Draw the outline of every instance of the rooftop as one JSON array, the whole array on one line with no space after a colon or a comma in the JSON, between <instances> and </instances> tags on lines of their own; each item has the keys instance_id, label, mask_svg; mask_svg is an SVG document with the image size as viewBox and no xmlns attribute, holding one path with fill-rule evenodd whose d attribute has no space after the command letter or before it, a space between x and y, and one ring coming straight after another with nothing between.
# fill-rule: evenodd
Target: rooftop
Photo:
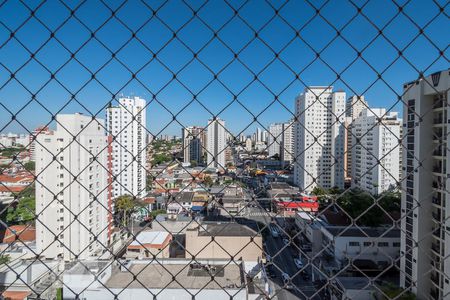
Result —
<instances>
[{"instance_id":1,"label":"rooftop","mask_svg":"<svg viewBox=\"0 0 450 300\"><path fill-rule=\"evenodd\" d=\"M131 246L140 246L146 244L151 244L162 245L168 238L170 234L168 232L162 231L142 231L144 232L140 232L136 237L136 241L135 239L130 245Z\"/></svg>"},{"instance_id":2,"label":"rooftop","mask_svg":"<svg viewBox=\"0 0 450 300\"><path fill-rule=\"evenodd\" d=\"M203 222L201 227L196 227L199 231L199 236L227 236L231 237L236 236L250 236L252 237L258 235L254 230L247 226L232 222Z\"/></svg>"},{"instance_id":3,"label":"rooftop","mask_svg":"<svg viewBox=\"0 0 450 300\"><path fill-rule=\"evenodd\" d=\"M350 237L374 237L395 238L400 238L400 229L393 228L373 227L361 227L351 226L347 227L343 226L325 226L325 229L330 232L333 236Z\"/></svg>"},{"instance_id":4,"label":"rooftop","mask_svg":"<svg viewBox=\"0 0 450 300\"><path fill-rule=\"evenodd\" d=\"M177 202L183 203L187 203L192 202L192 200L194 196L194 192L181 192L177 194L176 197L175 196Z\"/></svg>"},{"instance_id":5,"label":"rooftop","mask_svg":"<svg viewBox=\"0 0 450 300\"><path fill-rule=\"evenodd\" d=\"M336 280L340 286L341 286L348 290L359 290L372 289L373 287L368 277L337 277Z\"/></svg>"},{"instance_id":6,"label":"rooftop","mask_svg":"<svg viewBox=\"0 0 450 300\"><path fill-rule=\"evenodd\" d=\"M79 275L85 275L96 274L104 268L109 264L111 264L107 261L86 261L86 260L82 262L77 262L73 267L69 269L68 267L64 273L66 274Z\"/></svg>"},{"instance_id":7,"label":"rooftop","mask_svg":"<svg viewBox=\"0 0 450 300\"><path fill-rule=\"evenodd\" d=\"M234 264L229 264L225 266L219 265L215 265L215 271L211 269L195 267L192 263L188 268L185 263L177 264L167 264L161 265L157 263L153 264L132 264L129 271L124 271L114 272L110 279L104 284L109 288L146 288L193 289L211 289L236 288L241 286L242 282L240 267ZM211 281L211 275L215 276L214 281ZM133 274L138 274L134 281Z\"/></svg>"}]
</instances>

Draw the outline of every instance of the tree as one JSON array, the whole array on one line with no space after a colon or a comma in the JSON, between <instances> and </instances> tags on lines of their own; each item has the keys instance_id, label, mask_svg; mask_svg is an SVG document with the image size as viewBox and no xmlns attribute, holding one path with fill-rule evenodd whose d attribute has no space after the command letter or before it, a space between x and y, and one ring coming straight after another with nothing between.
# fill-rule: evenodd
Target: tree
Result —
<instances>
[{"instance_id":1,"label":"tree","mask_svg":"<svg viewBox=\"0 0 450 300\"><path fill-rule=\"evenodd\" d=\"M153 156L152 165L156 165L167 162L172 161L172 157L166 154L162 154L156 154Z\"/></svg>"},{"instance_id":2,"label":"tree","mask_svg":"<svg viewBox=\"0 0 450 300\"><path fill-rule=\"evenodd\" d=\"M197 165L197 161L193 160L191 160L190 163L191 167L197 167L198 163Z\"/></svg>"},{"instance_id":3,"label":"tree","mask_svg":"<svg viewBox=\"0 0 450 300\"><path fill-rule=\"evenodd\" d=\"M141 206L139 202L136 198L129 195L123 195L118 197L117 197L115 201L115 212L122 225L125 226L127 223L127 221L136 210Z\"/></svg>"},{"instance_id":4,"label":"tree","mask_svg":"<svg viewBox=\"0 0 450 300\"><path fill-rule=\"evenodd\" d=\"M326 195L327 193L327 191L325 189L318 186L314 187L311 193L312 195L321 196Z\"/></svg>"},{"instance_id":5,"label":"tree","mask_svg":"<svg viewBox=\"0 0 450 300\"><path fill-rule=\"evenodd\" d=\"M18 204L14 207L15 206L10 206L7 211L7 215L6 219L8 223L19 224L26 224L32 222L35 218L35 197L25 197L18 200Z\"/></svg>"},{"instance_id":6,"label":"tree","mask_svg":"<svg viewBox=\"0 0 450 300\"><path fill-rule=\"evenodd\" d=\"M209 187L213 185L213 181L211 177L209 176L205 176L205 177L203 181L205 185Z\"/></svg>"},{"instance_id":7,"label":"tree","mask_svg":"<svg viewBox=\"0 0 450 300\"><path fill-rule=\"evenodd\" d=\"M412 293L409 291L404 292L404 289L400 288L395 285L391 283L386 282L382 284L380 288L384 294L383 296L382 294L382 299L389 299L408 300L415 300L416 296Z\"/></svg>"},{"instance_id":8,"label":"tree","mask_svg":"<svg viewBox=\"0 0 450 300\"><path fill-rule=\"evenodd\" d=\"M35 163L34 161L31 161L27 162L24 164L24 168L28 171L35 171Z\"/></svg>"},{"instance_id":9,"label":"tree","mask_svg":"<svg viewBox=\"0 0 450 300\"><path fill-rule=\"evenodd\" d=\"M11 261L11 257L8 255L0 255L0 265L2 265L10 262Z\"/></svg>"}]
</instances>

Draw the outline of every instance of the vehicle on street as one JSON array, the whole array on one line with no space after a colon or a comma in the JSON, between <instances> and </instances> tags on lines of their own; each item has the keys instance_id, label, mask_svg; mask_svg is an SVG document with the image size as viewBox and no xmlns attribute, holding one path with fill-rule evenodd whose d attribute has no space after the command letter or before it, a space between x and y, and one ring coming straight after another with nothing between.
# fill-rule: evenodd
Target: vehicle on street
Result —
<instances>
[{"instance_id":1,"label":"vehicle on street","mask_svg":"<svg viewBox=\"0 0 450 300\"><path fill-rule=\"evenodd\" d=\"M270 231L273 237L276 238L280 236L278 228L277 229L274 225L270 225Z\"/></svg>"},{"instance_id":2,"label":"vehicle on street","mask_svg":"<svg viewBox=\"0 0 450 300\"><path fill-rule=\"evenodd\" d=\"M308 281L312 278L310 276L309 273L306 272L306 271L305 269L302 273L302 276L303 280Z\"/></svg>"},{"instance_id":3,"label":"vehicle on street","mask_svg":"<svg viewBox=\"0 0 450 300\"><path fill-rule=\"evenodd\" d=\"M281 272L281 277L283 281L284 287L287 289L293 289L293 286L291 282L290 277L288 274L283 272L282 274Z\"/></svg>"},{"instance_id":4,"label":"vehicle on street","mask_svg":"<svg viewBox=\"0 0 450 300\"><path fill-rule=\"evenodd\" d=\"M298 258L297 258L293 260L295 261L294 262L297 268L299 269L303 268L304 265L303 265L302 261Z\"/></svg>"},{"instance_id":5,"label":"vehicle on street","mask_svg":"<svg viewBox=\"0 0 450 300\"><path fill-rule=\"evenodd\" d=\"M283 244L287 246L289 246L290 242L289 241L287 238L283 238Z\"/></svg>"}]
</instances>

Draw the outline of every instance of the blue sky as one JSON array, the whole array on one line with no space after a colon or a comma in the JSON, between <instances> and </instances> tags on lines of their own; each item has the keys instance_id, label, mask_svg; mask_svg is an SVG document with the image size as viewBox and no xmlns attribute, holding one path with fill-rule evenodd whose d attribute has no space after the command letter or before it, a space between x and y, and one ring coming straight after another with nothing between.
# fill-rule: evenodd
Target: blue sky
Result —
<instances>
[{"instance_id":1,"label":"blue sky","mask_svg":"<svg viewBox=\"0 0 450 300\"><path fill-rule=\"evenodd\" d=\"M29 130L51 121L51 115L59 111L66 113L81 112L105 116L103 108L114 94L137 95L149 100L147 111L147 127L153 133L180 134L180 124L171 122L174 118L167 110L174 113L182 125L205 125L211 115L203 106L226 121L229 129L236 134L251 124L244 133L251 133L259 125L253 122L252 112L264 126L291 118L294 107L294 98L308 85L332 85L351 94L364 94L372 107L386 107L398 111L402 109L397 102L397 94L402 94L402 84L418 77L417 69L427 74L449 67L449 30L449 5L444 8L446 14L439 14L439 7L431 1L412 0L402 9L411 19L400 13L389 25L385 26L398 12L398 7L390 1L354 1L355 5L362 6L362 14L358 14L350 24L344 25L357 14L357 8L348 1L326 1L318 16L311 5L303 1L255 1L186 1L148 1L146 6L140 1L105 1L109 8L99 1L88 1L80 5L77 1L67 1L66 6L54 0L41 4L37 1L26 1L30 8L39 7L32 18L28 9L18 1L8 1L0 7L0 128L2 132L25 132L24 126ZM17 114L17 120L10 123L11 117L7 110ZM310 1L315 7L322 7L322 1ZM420 27L426 26L424 35L417 36ZM387 69L382 76L383 80L377 80L377 73ZM333 27L340 29L345 26L338 38ZM373 25L383 29L383 36L378 36L378 31ZM111 18L111 10L117 9L116 18ZM96 80L92 80L89 70L96 73ZM77 8L74 15L70 18L70 9ZM137 73L136 79L131 81L131 72ZM396 47L401 50L405 58L399 56ZM50 39L50 32L56 30L54 38ZM357 51L362 51L362 58L357 58ZM336 72L341 74L341 80L336 80ZM81 104L71 99L71 92ZM136 32L137 39L132 39L132 31ZM37 54L30 61L30 52ZM321 52L320 59L316 59L316 52ZM444 57L439 57L439 51L444 51ZM51 79L49 74L55 72L55 78ZM31 94L36 94L35 100L31 101ZM76 52L73 60L69 52ZM118 52L113 59L110 52ZM16 73L12 81L10 72ZM272 103L276 95L279 102ZM150 9L158 10L155 16ZM234 15L233 9L238 10L238 15ZM195 17L192 10L199 10ZM397 1L401 6L406 1ZM16 33L11 39L11 30ZM300 73L299 80L294 73ZM20 25L29 18L25 25Z\"/></svg>"}]
</instances>

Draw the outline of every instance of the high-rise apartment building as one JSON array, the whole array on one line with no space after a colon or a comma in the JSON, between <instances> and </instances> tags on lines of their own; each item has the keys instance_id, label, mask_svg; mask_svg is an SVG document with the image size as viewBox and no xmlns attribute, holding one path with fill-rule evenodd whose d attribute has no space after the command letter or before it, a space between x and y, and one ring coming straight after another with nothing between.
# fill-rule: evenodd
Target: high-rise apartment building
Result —
<instances>
[{"instance_id":1,"label":"high-rise apartment building","mask_svg":"<svg viewBox=\"0 0 450 300\"><path fill-rule=\"evenodd\" d=\"M207 131L207 161L208 167L214 167L220 169L225 169L225 150L227 146L227 133L225 127L225 121L218 118L214 119L210 119L208 122Z\"/></svg>"},{"instance_id":2,"label":"high-rise apartment building","mask_svg":"<svg viewBox=\"0 0 450 300\"><path fill-rule=\"evenodd\" d=\"M198 164L203 163L202 159L205 147L206 131L203 127L194 126L190 126L182 129L183 153L183 162L188 163L194 162Z\"/></svg>"},{"instance_id":3,"label":"high-rise apartment building","mask_svg":"<svg viewBox=\"0 0 450 300\"><path fill-rule=\"evenodd\" d=\"M294 126L293 121L290 121L286 123L274 123L269 126L268 143L268 151L270 156L278 155L281 161L291 163L293 158L294 152L293 148L294 144L293 137L294 139Z\"/></svg>"},{"instance_id":4,"label":"high-rise apartment building","mask_svg":"<svg viewBox=\"0 0 450 300\"><path fill-rule=\"evenodd\" d=\"M245 150L250 153L252 152L253 148L253 143L251 139L249 138L248 137L245 143Z\"/></svg>"},{"instance_id":5,"label":"high-rise apartment building","mask_svg":"<svg viewBox=\"0 0 450 300\"><path fill-rule=\"evenodd\" d=\"M280 157L282 162L287 163L291 163L293 162L294 150L294 125L295 127L293 120L283 124L283 138L281 146L281 152L280 150L281 155Z\"/></svg>"},{"instance_id":6,"label":"high-rise apartment building","mask_svg":"<svg viewBox=\"0 0 450 300\"><path fill-rule=\"evenodd\" d=\"M312 87L307 87L303 93L297 97L295 105L298 122L295 126L295 133L294 137L296 162L294 166L294 182L303 190L308 192L317 186L328 188L335 187L344 188L344 166L343 162L344 154L344 130L345 106L346 94L342 91L333 92L333 87L326 87L314 86Z\"/></svg>"},{"instance_id":7,"label":"high-rise apartment building","mask_svg":"<svg viewBox=\"0 0 450 300\"><path fill-rule=\"evenodd\" d=\"M382 108L363 109L357 118L352 121L352 128L353 144L351 149L353 162L351 172L352 186L360 188L368 192L376 195L381 193L390 189L396 188L400 178L399 168L400 156L400 147L399 143L400 137L401 120L396 112L386 113L386 109Z\"/></svg>"},{"instance_id":8,"label":"high-rise apartment building","mask_svg":"<svg viewBox=\"0 0 450 300\"><path fill-rule=\"evenodd\" d=\"M350 181L351 177L352 163L352 145L354 141L354 138L352 134L352 122L359 116L362 111L368 107L368 104L364 97L365 96L357 96L355 95L348 98L346 102L346 116L344 124L345 128L345 135L344 166L344 175L346 179Z\"/></svg>"},{"instance_id":9,"label":"high-rise apartment building","mask_svg":"<svg viewBox=\"0 0 450 300\"><path fill-rule=\"evenodd\" d=\"M50 132L48 126L41 126L39 127L38 127L34 130L31 133L29 137L29 148L30 156L31 160L35 161L36 159L35 153L36 143L36 139L39 134L43 134L44 135L49 133Z\"/></svg>"},{"instance_id":10,"label":"high-rise apartment building","mask_svg":"<svg viewBox=\"0 0 450 300\"><path fill-rule=\"evenodd\" d=\"M131 98L119 98L117 106L112 106L107 109L107 122L108 134L112 136L113 143L112 148L113 175L115 179L113 181L113 197L117 197L126 194L142 198L146 196L146 171L145 167L146 163L146 110L145 112L146 102L144 99L137 97Z\"/></svg>"},{"instance_id":11,"label":"high-rise apartment building","mask_svg":"<svg viewBox=\"0 0 450 300\"><path fill-rule=\"evenodd\" d=\"M268 143L268 154L270 157L276 155L280 156L281 154L280 152L282 143L283 135L283 123L274 123L276 124L272 124L269 126Z\"/></svg>"},{"instance_id":12,"label":"high-rise apartment building","mask_svg":"<svg viewBox=\"0 0 450 300\"><path fill-rule=\"evenodd\" d=\"M79 114L57 115L57 128L53 133L37 134L35 147L36 159L36 172L38 176L36 186L36 239L37 253L47 258L53 258L61 257L65 260L82 259L100 255L108 244L111 222L110 209L112 200L108 198L108 145L104 127L104 121Z\"/></svg>"},{"instance_id":13,"label":"high-rise apartment building","mask_svg":"<svg viewBox=\"0 0 450 300\"><path fill-rule=\"evenodd\" d=\"M449 299L450 289L450 282L448 278L450 271L450 239L448 235L450 228L450 205L447 201L449 197L450 160L448 159L450 143L448 136L450 125L448 121L450 114L450 107L448 103L450 92L450 79L449 70L435 73L422 79L405 84L403 98L404 105L403 152L403 172L401 209L402 213L401 224L400 285L405 288L410 288L417 295L417 299Z\"/></svg>"}]
</instances>

